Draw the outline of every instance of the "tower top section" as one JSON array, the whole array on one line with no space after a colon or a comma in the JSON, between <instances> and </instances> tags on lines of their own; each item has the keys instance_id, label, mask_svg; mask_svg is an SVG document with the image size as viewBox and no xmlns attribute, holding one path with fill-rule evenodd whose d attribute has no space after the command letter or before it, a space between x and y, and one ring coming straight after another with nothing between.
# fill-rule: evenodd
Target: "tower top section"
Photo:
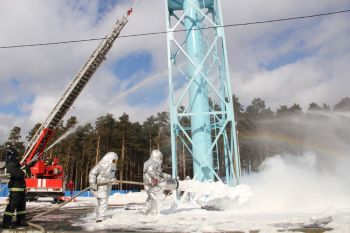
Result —
<instances>
[{"instance_id":1,"label":"tower top section","mask_svg":"<svg viewBox=\"0 0 350 233\"><path fill-rule=\"evenodd\" d=\"M184 9L183 6L185 0L168 0L168 5L169 11L182 10ZM195 0L199 2L200 8L209 8L213 6L214 0Z\"/></svg>"}]
</instances>

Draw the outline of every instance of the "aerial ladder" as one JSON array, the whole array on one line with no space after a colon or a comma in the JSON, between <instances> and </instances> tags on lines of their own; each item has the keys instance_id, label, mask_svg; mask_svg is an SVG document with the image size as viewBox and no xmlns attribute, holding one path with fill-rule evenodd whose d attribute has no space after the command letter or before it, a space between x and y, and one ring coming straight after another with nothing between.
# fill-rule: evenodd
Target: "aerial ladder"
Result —
<instances>
[{"instance_id":1,"label":"aerial ladder","mask_svg":"<svg viewBox=\"0 0 350 233\"><path fill-rule=\"evenodd\" d=\"M105 59L107 54L113 45L114 41L119 37L120 33L128 21L127 17L131 14L133 8L130 8L125 16L123 16L116 21L111 30L101 42L97 48L92 54L80 70L65 92L51 112L45 121L37 131L30 141L21 160L21 165L31 165L30 172L31 176L26 178L27 196L34 199L40 196L49 196L58 200L58 198L64 195L64 172L62 166L60 166L58 158L55 157L52 164L46 164L42 157L46 147L56 128L59 123L63 118L83 89L92 77L95 72Z\"/></svg>"}]
</instances>

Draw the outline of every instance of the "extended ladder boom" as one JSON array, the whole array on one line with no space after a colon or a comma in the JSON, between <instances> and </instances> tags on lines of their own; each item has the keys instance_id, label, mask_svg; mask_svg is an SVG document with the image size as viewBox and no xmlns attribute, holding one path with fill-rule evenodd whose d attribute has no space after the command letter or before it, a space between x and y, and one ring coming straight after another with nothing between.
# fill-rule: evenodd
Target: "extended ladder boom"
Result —
<instances>
[{"instance_id":1,"label":"extended ladder boom","mask_svg":"<svg viewBox=\"0 0 350 233\"><path fill-rule=\"evenodd\" d=\"M106 55L112 46L114 41L117 39L121 31L124 27L128 21L126 15L117 20L113 27L111 31L102 41L97 48L89 58L78 73L74 80L71 83L66 91L57 104L51 112L48 117L33 137L29 143L26 151L21 161L21 163L25 162L27 164L31 161L34 156L41 156L45 148L47 143L53 132L53 130L57 125L63 118L73 103L87 83L91 78L97 69L105 59Z\"/></svg>"}]
</instances>

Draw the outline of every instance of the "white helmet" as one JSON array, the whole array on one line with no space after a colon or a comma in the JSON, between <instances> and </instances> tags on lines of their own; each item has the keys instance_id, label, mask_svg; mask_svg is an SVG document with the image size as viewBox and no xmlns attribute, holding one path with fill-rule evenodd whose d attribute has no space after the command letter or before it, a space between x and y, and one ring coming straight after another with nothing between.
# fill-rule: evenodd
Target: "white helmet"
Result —
<instances>
[{"instance_id":1,"label":"white helmet","mask_svg":"<svg viewBox=\"0 0 350 233\"><path fill-rule=\"evenodd\" d=\"M161 164L162 164L163 158L163 157L162 153L158 150L153 150L151 153L150 158L160 163Z\"/></svg>"},{"instance_id":2,"label":"white helmet","mask_svg":"<svg viewBox=\"0 0 350 233\"><path fill-rule=\"evenodd\" d=\"M117 153L113 152L110 152L106 153L102 159L100 160L104 163L116 163L118 159L118 157Z\"/></svg>"}]
</instances>

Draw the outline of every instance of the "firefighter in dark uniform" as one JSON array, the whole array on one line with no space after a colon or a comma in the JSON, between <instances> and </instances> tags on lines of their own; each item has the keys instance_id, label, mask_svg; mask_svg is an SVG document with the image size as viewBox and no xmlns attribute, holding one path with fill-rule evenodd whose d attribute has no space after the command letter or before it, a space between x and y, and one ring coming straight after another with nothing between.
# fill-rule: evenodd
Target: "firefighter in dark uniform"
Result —
<instances>
[{"instance_id":1,"label":"firefighter in dark uniform","mask_svg":"<svg viewBox=\"0 0 350 233\"><path fill-rule=\"evenodd\" d=\"M28 226L25 220L26 209L25 190L26 186L25 179L25 173L21 169L19 161L18 154L17 150L13 148L9 148L6 154L6 163L5 168L6 166L7 171L10 175L10 180L8 186L10 193L9 199L9 203L6 207L3 218L3 228L7 229L13 227L12 222L12 218L16 210L16 220L17 226Z\"/></svg>"}]
</instances>

